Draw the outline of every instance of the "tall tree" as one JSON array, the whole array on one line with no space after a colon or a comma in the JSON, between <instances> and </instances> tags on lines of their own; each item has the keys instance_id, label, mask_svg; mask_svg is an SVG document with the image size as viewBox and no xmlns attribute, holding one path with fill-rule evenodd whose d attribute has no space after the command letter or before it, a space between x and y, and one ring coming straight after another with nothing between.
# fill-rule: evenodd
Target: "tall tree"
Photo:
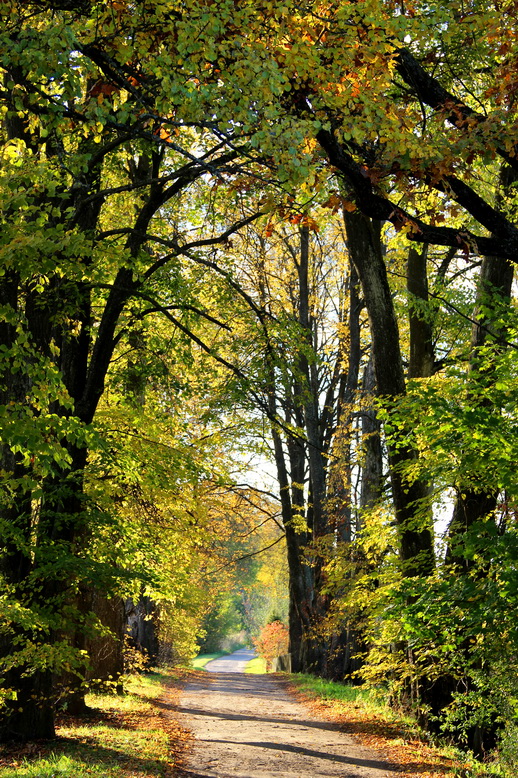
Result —
<instances>
[{"instance_id":1,"label":"tall tree","mask_svg":"<svg viewBox=\"0 0 518 778\"><path fill-rule=\"evenodd\" d=\"M217 177L234 171L240 152L201 129L199 133L161 114L166 104L170 108L168 85L160 76L170 68L167 48L161 45L159 15L144 6L133 16L127 8L91 7L43 9L2 3L2 67L4 75L2 149L3 237L2 244L3 430L2 465L6 478L2 504L2 579L12 607L8 629L3 633L1 653L7 665L4 684L9 691L2 714L1 738L24 738L53 735L53 702L52 673L73 666L75 653L66 636L75 630L67 621L75 595L96 576L87 556L94 513L85 496L84 473L92 440L89 429L104 389L106 375L115 349L131 329L131 300L146 299L176 322L172 312L182 295L181 271L176 259L197 247L221 244L239 227L239 220L221 229L204 224L196 213L200 230L193 236L193 221L181 211L189 196L201 208L199 195L192 196L196 182L207 189ZM81 598L73 619L78 624L85 620ZM169 266L173 268L165 288L161 280ZM166 287L167 299L156 300ZM170 298L175 283L176 300Z\"/></svg>"}]
</instances>

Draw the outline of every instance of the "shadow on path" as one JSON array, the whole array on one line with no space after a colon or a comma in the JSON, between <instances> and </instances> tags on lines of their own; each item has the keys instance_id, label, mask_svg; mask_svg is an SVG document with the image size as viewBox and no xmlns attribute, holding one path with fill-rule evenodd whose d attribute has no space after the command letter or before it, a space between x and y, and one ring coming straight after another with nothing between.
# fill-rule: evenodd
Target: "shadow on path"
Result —
<instances>
[{"instance_id":1,"label":"shadow on path","mask_svg":"<svg viewBox=\"0 0 518 778\"><path fill-rule=\"evenodd\" d=\"M191 757L179 775L183 778L310 778L388 778L399 772L399 768L386 762L375 753L359 745L335 723L316 718L285 689L283 682L274 676L249 674L236 671L231 656L214 673L195 680L186 686L179 710L183 722L192 729L195 736ZM239 662L245 658L241 652ZM226 673L227 666L234 669Z\"/></svg>"}]
</instances>

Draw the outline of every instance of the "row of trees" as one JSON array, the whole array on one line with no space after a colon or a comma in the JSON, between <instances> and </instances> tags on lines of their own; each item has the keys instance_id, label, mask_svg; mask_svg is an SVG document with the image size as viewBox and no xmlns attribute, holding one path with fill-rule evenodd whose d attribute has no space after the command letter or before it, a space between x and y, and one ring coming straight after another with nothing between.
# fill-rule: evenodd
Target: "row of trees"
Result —
<instances>
[{"instance_id":1,"label":"row of trees","mask_svg":"<svg viewBox=\"0 0 518 778\"><path fill-rule=\"evenodd\" d=\"M516 659L515 605L515 306L512 283L518 232L514 223L516 54L513 3L454 2L434 7L375 0L330 3L126 2L105 3L2 3L2 228L1 249L2 570L6 616L0 648L7 670L2 738L50 734L57 674L81 666L81 635L89 628L88 589L114 594L155 572L170 604L195 596L192 560L209 542L203 518L212 485L233 480L217 473L216 460L244 459L244 449L270 451L279 493L256 508L286 536L292 667L340 678L355 673L393 684L393 696L416 706L424 723L463 735L478 752L491 743ZM449 515L443 544L433 529L438 512Z\"/></svg>"}]
</instances>

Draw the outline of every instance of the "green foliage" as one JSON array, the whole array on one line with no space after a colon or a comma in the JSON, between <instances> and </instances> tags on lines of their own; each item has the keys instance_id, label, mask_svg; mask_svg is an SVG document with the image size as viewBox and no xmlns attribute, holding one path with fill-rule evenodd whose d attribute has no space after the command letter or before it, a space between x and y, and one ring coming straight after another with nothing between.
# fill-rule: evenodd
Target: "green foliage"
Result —
<instances>
[{"instance_id":1,"label":"green foliage","mask_svg":"<svg viewBox=\"0 0 518 778\"><path fill-rule=\"evenodd\" d=\"M409 480L423 474L442 488L452 487L460 491L475 487L482 492L485 487L505 490L511 497L516 491L516 481L513 463L515 459L514 442L516 438L515 391L516 358L514 349L498 358L498 363L494 365L494 350L491 344L480 350L477 372L473 370L468 373L453 371L449 374L411 383L406 397L398 402L397 407L391 409L387 433L395 435L409 422L419 441L420 457L408 475ZM479 381L484 372L484 364L493 362L494 371L489 385Z\"/></svg>"},{"instance_id":2,"label":"green foliage","mask_svg":"<svg viewBox=\"0 0 518 778\"><path fill-rule=\"evenodd\" d=\"M236 642L241 645L244 627L239 605L239 596L228 592L217 597L212 611L207 614L203 621L203 631L205 635L201 643L201 648L204 653L213 653L221 650L227 641Z\"/></svg>"},{"instance_id":3,"label":"green foliage","mask_svg":"<svg viewBox=\"0 0 518 778\"><path fill-rule=\"evenodd\" d=\"M387 687L391 700L407 708L412 703L421 721L440 728L444 733L466 743L476 728L490 732L496 725L507 745L516 715L515 710L518 638L514 616L517 585L516 572L516 533L514 529L500 535L493 523L474 526L463 540L463 554L470 564L464 573L451 565L440 564L432 576L397 579L386 569L388 575L383 575L383 567L352 577L346 594L333 616L362 623L368 647L365 663L359 675L371 685ZM445 678L451 681L451 694L443 702L443 708L433 710L419 700L418 687L439 687Z\"/></svg>"},{"instance_id":4,"label":"green foliage","mask_svg":"<svg viewBox=\"0 0 518 778\"><path fill-rule=\"evenodd\" d=\"M76 5L0 2L0 115L0 411L1 665L7 676L1 691L6 705L21 693L21 679L47 672L84 674L85 654L79 638L104 630L88 609L88 590L126 597L151 596L160 608L162 637L176 659L193 655L200 629L215 643L238 629L257 634L273 609L287 617L276 506L247 489L236 499L239 466L252 449L264 453L264 417L290 461L293 510L285 522L304 546L319 497L304 481L308 452L322 451L322 470L330 467L336 425L349 415L343 484L348 488L363 464L353 397L345 398L348 338L345 323L346 252L336 212L359 208L389 221L386 256L398 317L412 312L432 326L439 367L435 377L410 382L406 395L381 401L379 411L392 452L414 451L402 468L403 492L420 479L431 485L430 498L408 508L407 530L421 530L434 504L451 492L461 502L485 494L498 497L499 505L448 540L455 567L440 557L433 576L401 581L391 506L387 502L359 516L351 546L337 543L337 528L325 528L308 557L307 573L326 561L321 594L335 597L320 631L329 638L337 624L365 626L369 657L365 678L391 680L395 697L422 679L455 678L459 690L445 710L445 726L462 733L499 715L513 722L515 690L497 652L504 645L513 672L517 633L509 615L516 604L517 386L514 309L474 283L475 264L464 267L492 237L513 240L514 183L504 187L496 157L515 165L515 22L510 5L413 3L404 11L393 3L364 0L321 8L321 3L194 2L118 3ZM421 240L430 225L430 299L407 295L399 281L407 238ZM403 68L403 50L455 96L427 99ZM310 231L313 261L308 271L304 316L300 254L301 226ZM469 315L489 334L475 347L469 346ZM313 400L320 417L311 437L307 422ZM267 563L259 553L263 543L273 549Z\"/></svg>"}]
</instances>

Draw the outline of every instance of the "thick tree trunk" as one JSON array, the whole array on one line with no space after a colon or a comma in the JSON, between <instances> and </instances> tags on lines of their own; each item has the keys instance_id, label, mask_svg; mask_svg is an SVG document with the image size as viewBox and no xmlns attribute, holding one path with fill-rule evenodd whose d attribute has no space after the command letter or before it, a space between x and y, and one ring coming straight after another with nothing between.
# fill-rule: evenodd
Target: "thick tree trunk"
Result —
<instances>
[{"instance_id":1,"label":"thick tree trunk","mask_svg":"<svg viewBox=\"0 0 518 778\"><path fill-rule=\"evenodd\" d=\"M157 631L158 611L157 606L149 597L142 595L137 602L126 600L125 609L127 628L127 635L131 646L141 653L144 658L144 664L149 667L157 663L159 654L158 629Z\"/></svg>"},{"instance_id":2,"label":"thick tree trunk","mask_svg":"<svg viewBox=\"0 0 518 778\"><path fill-rule=\"evenodd\" d=\"M30 608L33 604L30 590L26 585L29 576L33 571L32 550L32 537L34 529L34 517L30 484L31 468L23 463L21 455L15 454L9 444L10 432L6 432L0 451L0 470L11 474L13 489L3 495L0 510L0 531L3 546L0 558L0 574L10 590L9 594L24 608ZM19 664L14 661L3 674L3 689L13 695L5 701L0 718L0 742L13 739L23 741L37 737L46 738L54 736L51 691L52 680L49 673L35 670L23 662ZM24 414L31 388L29 375L25 368L24 347L17 343L16 326L7 318L0 322L0 344L4 349L0 375L0 406L19 408ZM16 623L16 615L10 625L5 624L0 633L0 660L12 655L16 643L32 640L34 636L31 631ZM0 285L0 307L9 309L15 317L18 312L19 275L7 270Z\"/></svg>"},{"instance_id":3,"label":"thick tree trunk","mask_svg":"<svg viewBox=\"0 0 518 778\"><path fill-rule=\"evenodd\" d=\"M361 420L363 459L361 473L361 484L359 521L361 522L363 513L374 508L382 496L383 484L383 463L381 437L381 425L376 413L372 400L376 393L376 389L373 360L369 359L363 374L362 391L364 397ZM362 527L358 526L357 531Z\"/></svg>"},{"instance_id":4,"label":"thick tree trunk","mask_svg":"<svg viewBox=\"0 0 518 778\"><path fill-rule=\"evenodd\" d=\"M399 332L382 252L379 226L360 213L344 211L344 216L350 257L358 272L369 317L374 365L378 395L391 400L405 394L405 382L399 340ZM428 501L428 485L419 479L409 482L405 475L405 468L414 462L418 452L408 441L406 432L398 441L388 443L388 454L393 500L399 536L401 567L404 576L428 574L434 567L433 535L426 508Z\"/></svg>"},{"instance_id":5,"label":"thick tree trunk","mask_svg":"<svg viewBox=\"0 0 518 778\"><path fill-rule=\"evenodd\" d=\"M38 669L38 640L44 657L44 646L67 634L77 649L83 648L84 637L77 643L80 629L62 614L70 610L64 603L73 604L81 569L70 563L77 551L77 540L84 534L87 523L83 490L83 474L87 456L86 449L63 440L55 440L70 456L70 464L64 467L55 465L53 472L40 482L42 493L36 513L32 505L32 493L14 495L8 510L6 538L11 532L17 539L17 550L6 548L1 563L3 575L7 581L17 578L14 594L23 606L49 616L53 626L46 630L17 635L23 643L35 643L35 667L14 667L7 672L9 686L15 691L15 702L4 709L0 729L0 739L29 739L54 736L53 709L61 690L51 671ZM84 387L89 348L89 292L81 285L75 286L57 278L51 280L37 301L30 290L25 293L18 278L10 303L15 311L20 301L24 301L24 311L30 343L43 361L53 359L49 349L52 342L59 346L58 367L71 397L75 399ZM31 388L27 383L30 373L24 365L16 370L10 370L10 401L26 406L30 402ZM68 296L77 301L78 334L72 334L53 323L65 316ZM4 655L12 654L16 663L17 643L10 635L3 649ZM71 411L54 402L50 410L61 418L69 418ZM14 462L4 462L8 471L23 485L24 479L18 475L19 465ZM17 380L24 384L18 392L13 385ZM6 446L4 457L12 456ZM58 435L50 428L46 435ZM39 447L36 441L34 457Z\"/></svg>"},{"instance_id":6,"label":"thick tree trunk","mask_svg":"<svg viewBox=\"0 0 518 778\"><path fill-rule=\"evenodd\" d=\"M333 500L336 506L333 512L333 525L338 540L349 543L353 540L354 533L352 503L353 505L353 492L352 475L353 471L352 452L352 441L354 437L353 420L354 416L351 412L358 388L361 357L361 329L360 316L363 309L363 302L359 293L359 280L355 268L351 264L348 285L348 304L347 327L348 336L347 371L341 378L341 387L338 398L337 411L337 433L334 440L334 448L330 462L330 484L334 491ZM339 359L344 359L345 355L339 355Z\"/></svg>"},{"instance_id":7,"label":"thick tree trunk","mask_svg":"<svg viewBox=\"0 0 518 778\"><path fill-rule=\"evenodd\" d=\"M0 723L0 742L7 742L12 740L18 742L30 741L36 739L50 739L55 737L54 716L54 697L52 673L39 670L26 674L26 670L23 666L8 672L5 676L5 688L15 689L17 699L7 702Z\"/></svg>"}]
</instances>

